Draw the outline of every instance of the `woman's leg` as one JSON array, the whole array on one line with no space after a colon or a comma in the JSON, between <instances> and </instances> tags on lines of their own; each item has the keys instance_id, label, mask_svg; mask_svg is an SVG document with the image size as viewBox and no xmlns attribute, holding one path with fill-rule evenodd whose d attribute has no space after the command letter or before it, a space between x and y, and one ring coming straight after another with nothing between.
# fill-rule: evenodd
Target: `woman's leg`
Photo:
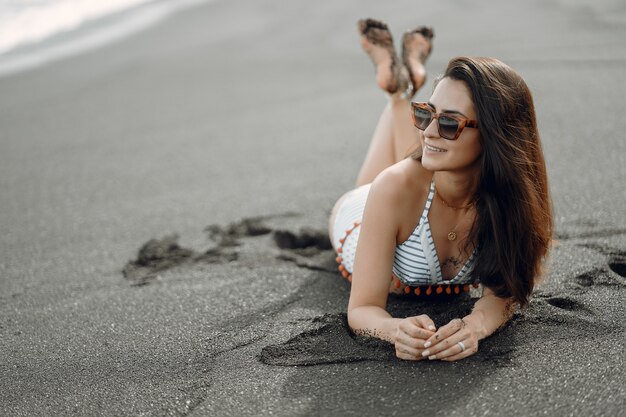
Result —
<instances>
[{"instance_id":1,"label":"woman's leg","mask_svg":"<svg viewBox=\"0 0 626 417\"><path fill-rule=\"evenodd\" d=\"M409 101L398 93L389 96L389 101L381 114L364 161L361 167L356 183L357 187L363 185L371 183L380 172L403 159L417 146L417 130L414 126L411 118ZM338 209L352 190L340 197L333 207L329 220L329 236L333 237L333 227Z\"/></svg>"},{"instance_id":2,"label":"woman's leg","mask_svg":"<svg viewBox=\"0 0 626 417\"><path fill-rule=\"evenodd\" d=\"M414 94L425 82L426 73L423 65L431 50L432 29L420 27L403 35L402 66L395 53L390 32L385 24L369 19L358 22L361 35L361 45L376 67L376 82L387 95L389 100L380 117L356 181L357 186L371 183L378 174L388 167L407 157L417 146L417 130L413 125L410 109L410 99L403 95L410 77L411 83L410 94ZM337 210L350 192L347 192L337 201L331 212L329 223L329 231L331 238Z\"/></svg>"},{"instance_id":3,"label":"woman's leg","mask_svg":"<svg viewBox=\"0 0 626 417\"><path fill-rule=\"evenodd\" d=\"M367 19L359 22L359 30L361 34L361 45L376 67L376 79L379 86L388 96L389 102L381 114L364 161L357 177L356 185L358 186L372 182L375 177L386 168L407 157L417 146L417 129L414 128L410 112L410 100L405 94L408 85L409 96L413 96L424 83L426 78L424 64L432 48L433 32L431 28L419 27L404 34L402 41L402 63L401 65L393 47L393 42L387 26L383 22Z\"/></svg>"},{"instance_id":4,"label":"woman's leg","mask_svg":"<svg viewBox=\"0 0 626 417\"><path fill-rule=\"evenodd\" d=\"M392 108L390 102L385 107L380 117L371 140L367 153L357 177L356 184L358 186L372 182L375 177L383 170L396 162L392 122Z\"/></svg>"},{"instance_id":5,"label":"woman's leg","mask_svg":"<svg viewBox=\"0 0 626 417\"><path fill-rule=\"evenodd\" d=\"M417 146L417 130L414 126L411 118L409 101L400 94L389 95L389 100L380 117L372 138L364 161L359 172L356 183L357 187L369 183L383 170L405 158Z\"/></svg>"}]
</instances>

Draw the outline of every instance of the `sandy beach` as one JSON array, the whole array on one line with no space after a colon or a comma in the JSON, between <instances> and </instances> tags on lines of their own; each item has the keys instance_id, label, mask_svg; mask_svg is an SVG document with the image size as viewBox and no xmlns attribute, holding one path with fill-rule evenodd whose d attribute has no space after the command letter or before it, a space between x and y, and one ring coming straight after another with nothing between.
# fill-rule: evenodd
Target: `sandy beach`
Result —
<instances>
[{"instance_id":1,"label":"sandy beach","mask_svg":"<svg viewBox=\"0 0 626 417\"><path fill-rule=\"evenodd\" d=\"M379 416L626 416L626 118L621 113L626 95L626 6L612 0L589 3L561 0L518 2L489 0L480 4L354 1L339 2L215 1L179 12L158 25L101 48L0 79L0 416L92 415L193 416ZM478 354L455 363L433 361L407 362L395 359L391 345L353 337L347 329L345 314L350 288L337 271L326 235L327 216L337 198L352 187L386 97L375 87L373 67L359 47L356 20L372 16L388 22L397 40L403 31L424 23L435 28L434 50L427 64L430 80L418 97L428 98L434 78L454 55L495 56L520 71L533 91L555 210L556 240L545 281L536 289L529 307L516 315L506 328L481 342ZM392 297L389 308L397 316L429 313L438 325L471 310L477 291L459 301L426 302Z\"/></svg>"}]
</instances>

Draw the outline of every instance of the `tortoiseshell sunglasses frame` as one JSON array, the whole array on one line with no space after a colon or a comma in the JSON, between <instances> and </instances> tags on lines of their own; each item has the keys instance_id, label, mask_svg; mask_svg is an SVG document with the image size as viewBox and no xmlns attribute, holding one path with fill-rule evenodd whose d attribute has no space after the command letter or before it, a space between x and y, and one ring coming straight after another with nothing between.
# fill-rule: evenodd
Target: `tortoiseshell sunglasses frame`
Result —
<instances>
[{"instance_id":1,"label":"tortoiseshell sunglasses frame","mask_svg":"<svg viewBox=\"0 0 626 417\"><path fill-rule=\"evenodd\" d=\"M469 119L465 117L447 113L435 113L428 103L420 102L411 102L411 106L412 110L411 113L414 124L415 127L421 130L426 130L419 127L418 123L415 116L415 109L428 110L431 114L431 120L429 124L434 120L437 119L437 128L440 136L447 140L457 140L465 127L473 128L477 128L478 124L476 120ZM438 120L440 116L445 116L458 122L459 125L453 138L444 136L443 134Z\"/></svg>"}]
</instances>

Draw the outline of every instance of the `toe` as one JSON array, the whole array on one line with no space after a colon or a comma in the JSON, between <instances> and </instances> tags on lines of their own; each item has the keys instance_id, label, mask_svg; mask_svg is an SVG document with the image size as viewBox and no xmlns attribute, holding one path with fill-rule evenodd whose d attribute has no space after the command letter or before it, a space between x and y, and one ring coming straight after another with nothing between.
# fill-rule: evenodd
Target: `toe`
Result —
<instances>
[{"instance_id":1,"label":"toe","mask_svg":"<svg viewBox=\"0 0 626 417\"><path fill-rule=\"evenodd\" d=\"M360 19L357 24L358 30L363 35L368 25L367 23L367 19Z\"/></svg>"},{"instance_id":2,"label":"toe","mask_svg":"<svg viewBox=\"0 0 626 417\"><path fill-rule=\"evenodd\" d=\"M434 36L434 32L432 27L428 27L424 26L421 31L422 35L428 39L432 39Z\"/></svg>"}]
</instances>

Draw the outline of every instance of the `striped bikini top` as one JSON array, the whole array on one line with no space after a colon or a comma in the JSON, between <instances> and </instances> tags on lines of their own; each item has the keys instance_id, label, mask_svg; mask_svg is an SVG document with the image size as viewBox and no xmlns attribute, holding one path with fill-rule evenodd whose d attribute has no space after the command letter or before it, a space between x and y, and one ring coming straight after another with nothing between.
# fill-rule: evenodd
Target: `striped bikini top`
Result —
<instances>
[{"instance_id":1,"label":"striped bikini top","mask_svg":"<svg viewBox=\"0 0 626 417\"><path fill-rule=\"evenodd\" d=\"M436 251L429 222L427 216L433 200L435 189L434 179L433 178L424 210L417 226L407 240L396 247L395 255L393 263L393 273L406 285L412 286L438 284L462 284L471 282L472 280L468 273L472 268L475 259L476 249L470 256L456 276L450 280L443 280L440 263Z\"/></svg>"}]
</instances>

